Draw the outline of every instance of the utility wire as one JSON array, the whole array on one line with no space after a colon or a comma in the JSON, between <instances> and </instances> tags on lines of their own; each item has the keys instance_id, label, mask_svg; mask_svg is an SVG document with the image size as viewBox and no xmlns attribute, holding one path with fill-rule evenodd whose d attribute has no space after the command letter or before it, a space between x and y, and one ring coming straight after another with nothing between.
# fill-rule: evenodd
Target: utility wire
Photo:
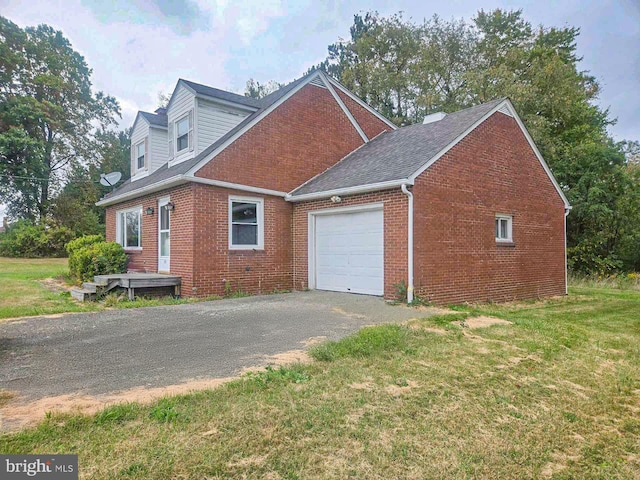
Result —
<instances>
[{"instance_id":1,"label":"utility wire","mask_svg":"<svg viewBox=\"0 0 640 480\"><path fill-rule=\"evenodd\" d=\"M22 179L41 182L50 182L52 179L26 176L22 176L7 174L0 174L0 178L1 177L16 179ZM99 183L99 180L68 180L67 183Z\"/></svg>"}]
</instances>

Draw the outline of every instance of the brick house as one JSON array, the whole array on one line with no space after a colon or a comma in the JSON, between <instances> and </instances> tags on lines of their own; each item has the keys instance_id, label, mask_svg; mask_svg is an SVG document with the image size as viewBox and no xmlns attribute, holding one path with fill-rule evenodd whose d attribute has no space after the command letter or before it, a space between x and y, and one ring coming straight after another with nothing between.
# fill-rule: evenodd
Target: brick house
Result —
<instances>
[{"instance_id":1,"label":"brick house","mask_svg":"<svg viewBox=\"0 0 640 480\"><path fill-rule=\"evenodd\" d=\"M130 271L166 272L181 276L183 296L219 295L230 289L255 293L308 288L397 297L399 284L406 285L410 299L415 294L437 303L530 298L566 294L565 221L571 207L509 100L501 99L454 113L429 115L422 124L398 128L324 72L316 71L259 100L246 97L179 79L167 109L138 114L132 130L132 178L97 203L106 207L107 240L120 242L128 252Z\"/></svg>"}]
</instances>

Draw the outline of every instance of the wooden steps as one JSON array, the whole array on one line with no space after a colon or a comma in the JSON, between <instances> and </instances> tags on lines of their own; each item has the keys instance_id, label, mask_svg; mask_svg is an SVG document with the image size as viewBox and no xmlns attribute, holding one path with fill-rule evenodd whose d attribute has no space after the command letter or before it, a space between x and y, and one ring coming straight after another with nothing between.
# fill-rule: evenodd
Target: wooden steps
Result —
<instances>
[{"instance_id":1,"label":"wooden steps","mask_svg":"<svg viewBox=\"0 0 640 480\"><path fill-rule=\"evenodd\" d=\"M172 287L174 296L180 297L181 277L177 276L163 274L141 273L127 273L125 274L99 275L95 276L93 282L84 282L81 288L74 288L71 292L72 297L80 301L88 301L97 300L113 289L118 288L126 289L130 300L135 299L135 288L142 288L147 289Z\"/></svg>"}]
</instances>

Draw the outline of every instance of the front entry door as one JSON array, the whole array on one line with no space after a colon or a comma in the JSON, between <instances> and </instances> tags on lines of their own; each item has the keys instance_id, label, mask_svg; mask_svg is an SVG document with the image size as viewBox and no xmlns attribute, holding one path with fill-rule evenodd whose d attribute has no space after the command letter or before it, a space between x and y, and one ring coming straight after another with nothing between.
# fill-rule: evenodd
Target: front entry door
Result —
<instances>
[{"instance_id":1,"label":"front entry door","mask_svg":"<svg viewBox=\"0 0 640 480\"><path fill-rule=\"evenodd\" d=\"M171 214L169 198L159 200L158 211L159 230L158 237L159 241L158 252L158 272L170 272L170 220Z\"/></svg>"}]
</instances>

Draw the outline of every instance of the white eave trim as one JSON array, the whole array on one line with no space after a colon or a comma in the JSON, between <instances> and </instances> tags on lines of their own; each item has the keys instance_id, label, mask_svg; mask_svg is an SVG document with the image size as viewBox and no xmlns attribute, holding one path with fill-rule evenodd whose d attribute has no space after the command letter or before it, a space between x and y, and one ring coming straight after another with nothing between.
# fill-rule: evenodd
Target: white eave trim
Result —
<instances>
[{"instance_id":1,"label":"white eave trim","mask_svg":"<svg viewBox=\"0 0 640 480\"><path fill-rule=\"evenodd\" d=\"M267 116L279 106L291 97L311 81L319 76L320 72L319 71L310 76L304 81L292 89L286 94L263 111L250 122L205 157L189 170L186 175L190 176L194 175L197 171L209 162L245 133Z\"/></svg>"},{"instance_id":2,"label":"white eave trim","mask_svg":"<svg viewBox=\"0 0 640 480\"><path fill-rule=\"evenodd\" d=\"M422 166L412 175L409 178L412 185L416 178L443 156L476 128L495 113L506 107L510 112L517 123L535 154L554 186L557 192L565 204L565 208L571 208L567 199L537 147L509 99L505 99L496 106L471 126Z\"/></svg>"},{"instance_id":3,"label":"white eave trim","mask_svg":"<svg viewBox=\"0 0 640 480\"><path fill-rule=\"evenodd\" d=\"M346 95L367 110L395 131L398 128L395 124L374 109L361 99L351 92L345 87L336 80L331 77L327 75L326 76L330 83L340 90Z\"/></svg>"},{"instance_id":4,"label":"white eave trim","mask_svg":"<svg viewBox=\"0 0 640 480\"><path fill-rule=\"evenodd\" d=\"M333 87L324 74L320 74L320 79L324 84L340 107L343 111L365 143L369 143L369 139L352 114L338 94L335 91Z\"/></svg>"},{"instance_id":5,"label":"white eave trim","mask_svg":"<svg viewBox=\"0 0 640 480\"><path fill-rule=\"evenodd\" d=\"M370 192L392 188L399 188L404 184L413 185L412 181L408 179L400 179L398 180L388 181L343 188L298 195L294 195L288 194L285 199L291 202L295 202L329 198L335 195L344 195L344 196Z\"/></svg>"},{"instance_id":6,"label":"white eave trim","mask_svg":"<svg viewBox=\"0 0 640 480\"><path fill-rule=\"evenodd\" d=\"M97 202L95 206L107 206L119 203L131 199L190 182L203 184L241 191L273 196L284 198L288 195L286 192L277 191L263 188L204 178L196 177L188 175L179 175L162 181L113 197L106 198Z\"/></svg>"}]
</instances>

